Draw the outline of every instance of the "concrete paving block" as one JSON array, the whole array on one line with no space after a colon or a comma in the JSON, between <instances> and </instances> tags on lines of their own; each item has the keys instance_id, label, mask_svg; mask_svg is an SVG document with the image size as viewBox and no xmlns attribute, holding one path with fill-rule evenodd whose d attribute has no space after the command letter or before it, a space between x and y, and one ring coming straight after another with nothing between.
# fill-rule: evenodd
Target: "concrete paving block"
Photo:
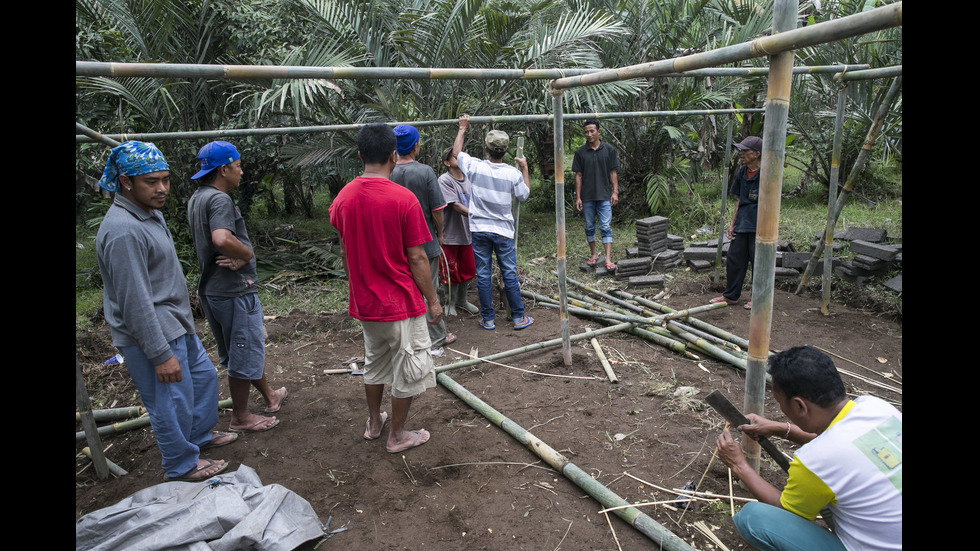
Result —
<instances>
[{"instance_id":1,"label":"concrete paving block","mask_svg":"<svg viewBox=\"0 0 980 551\"><path fill-rule=\"evenodd\" d=\"M779 280L794 279L800 277L801 273L796 269L780 267L775 267L774 279Z\"/></svg>"},{"instance_id":2,"label":"concrete paving block","mask_svg":"<svg viewBox=\"0 0 980 551\"><path fill-rule=\"evenodd\" d=\"M849 249L857 255L864 255L890 262L894 260L896 255L901 251L893 246L876 243L863 240L855 240L850 242Z\"/></svg>"},{"instance_id":3,"label":"concrete paving block","mask_svg":"<svg viewBox=\"0 0 980 551\"><path fill-rule=\"evenodd\" d=\"M713 262L711 261L696 259L689 259L686 264L696 271L700 272L709 270L713 269Z\"/></svg>"},{"instance_id":4,"label":"concrete paving block","mask_svg":"<svg viewBox=\"0 0 980 551\"><path fill-rule=\"evenodd\" d=\"M879 243L885 240L887 235L887 231L883 229L873 228L849 228L842 239L849 241L861 240L873 243Z\"/></svg>"},{"instance_id":5,"label":"concrete paving block","mask_svg":"<svg viewBox=\"0 0 980 551\"><path fill-rule=\"evenodd\" d=\"M786 268L795 268L793 269L805 268L809 261L813 257L812 253L800 252L784 252L782 256L782 266Z\"/></svg>"},{"instance_id":6,"label":"concrete paving block","mask_svg":"<svg viewBox=\"0 0 980 551\"><path fill-rule=\"evenodd\" d=\"M717 248L701 247L687 247L683 252L685 260L707 260L713 262L717 253Z\"/></svg>"},{"instance_id":7,"label":"concrete paving block","mask_svg":"<svg viewBox=\"0 0 980 551\"><path fill-rule=\"evenodd\" d=\"M627 287L631 288L644 287L650 287L654 286L663 288L664 284L664 275L660 274L656 274L654 275L650 275L630 277L627 282Z\"/></svg>"},{"instance_id":8,"label":"concrete paving block","mask_svg":"<svg viewBox=\"0 0 980 551\"><path fill-rule=\"evenodd\" d=\"M902 292L902 275L901 273L896 276L883 283L885 287L893 290L900 293Z\"/></svg>"}]
</instances>

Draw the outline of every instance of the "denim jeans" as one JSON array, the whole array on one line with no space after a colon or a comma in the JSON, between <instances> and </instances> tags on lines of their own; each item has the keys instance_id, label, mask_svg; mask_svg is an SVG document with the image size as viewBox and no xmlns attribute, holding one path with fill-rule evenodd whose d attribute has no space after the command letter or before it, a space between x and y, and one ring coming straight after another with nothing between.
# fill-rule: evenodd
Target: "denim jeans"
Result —
<instances>
[{"instance_id":1,"label":"denim jeans","mask_svg":"<svg viewBox=\"0 0 980 551\"><path fill-rule=\"evenodd\" d=\"M834 533L819 525L784 509L758 502L749 502L732 518L740 536L751 546L760 551L844 551L845 547Z\"/></svg>"},{"instance_id":2,"label":"denim jeans","mask_svg":"<svg viewBox=\"0 0 980 551\"><path fill-rule=\"evenodd\" d=\"M505 293L511 309L511 318L515 323L524 318L524 309L516 269L516 252L514 240L491 232L473 232L472 237L472 244L476 268L477 287L481 310L481 316L484 321L493 321L495 317L495 311L492 306L492 255L496 255L505 289Z\"/></svg>"},{"instance_id":3,"label":"denim jeans","mask_svg":"<svg viewBox=\"0 0 980 551\"><path fill-rule=\"evenodd\" d=\"M583 211L585 222L585 233L588 242L594 242L596 230L596 218L598 215L598 226L602 243L612 243L612 234L611 223L612 213L610 201L585 201L583 204Z\"/></svg>"}]
</instances>

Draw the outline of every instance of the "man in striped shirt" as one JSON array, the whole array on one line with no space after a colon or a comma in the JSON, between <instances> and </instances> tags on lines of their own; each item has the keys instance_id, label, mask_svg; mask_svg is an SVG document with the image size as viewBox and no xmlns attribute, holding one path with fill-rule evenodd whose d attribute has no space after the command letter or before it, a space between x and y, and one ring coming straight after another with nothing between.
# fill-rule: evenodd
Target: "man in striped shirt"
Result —
<instances>
[{"instance_id":1,"label":"man in striped shirt","mask_svg":"<svg viewBox=\"0 0 980 551\"><path fill-rule=\"evenodd\" d=\"M462 151L466 131L469 127L469 115L461 115L459 122L459 128L452 152L460 169L472 181L469 220L477 277L477 287L481 310L480 326L488 330L495 329L495 311L492 305L492 256L496 255L511 312L514 330L519 330L530 326L534 320L525 314L516 268L516 251L514 241L515 227L511 210L514 197L523 203L529 196L529 175L526 159L514 158L520 170L502 162L509 146L509 137L504 131L492 130L486 134L484 147L488 160L477 159Z\"/></svg>"}]
</instances>

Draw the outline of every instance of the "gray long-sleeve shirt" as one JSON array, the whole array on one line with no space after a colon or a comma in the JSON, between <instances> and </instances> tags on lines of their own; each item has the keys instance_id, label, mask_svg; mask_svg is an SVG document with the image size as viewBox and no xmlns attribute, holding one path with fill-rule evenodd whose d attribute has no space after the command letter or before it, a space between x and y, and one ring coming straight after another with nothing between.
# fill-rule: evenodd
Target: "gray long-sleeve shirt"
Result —
<instances>
[{"instance_id":1,"label":"gray long-sleeve shirt","mask_svg":"<svg viewBox=\"0 0 980 551\"><path fill-rule=\"evenodd\" d=\"M104 285L103 296L105 318L110 326L114 346L138 346L153 365L158 365L173 356L168 343L183 335L195 332L186 281L177 256L172 237L160 212L155 210L150 214L118 194L102 221L97 236L97 257Z\"/></svg>"}]
</instances>

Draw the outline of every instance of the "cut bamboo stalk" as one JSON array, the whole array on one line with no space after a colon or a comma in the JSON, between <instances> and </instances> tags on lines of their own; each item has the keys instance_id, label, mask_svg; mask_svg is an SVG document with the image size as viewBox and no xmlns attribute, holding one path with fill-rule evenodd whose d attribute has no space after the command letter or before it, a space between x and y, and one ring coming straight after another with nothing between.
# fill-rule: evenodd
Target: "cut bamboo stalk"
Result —
<instances>
[{"instance_id":1,"label":"cut bamboo stalk","mask_svg":"<svg viewBox=\"0 0 980 551\"><path fill-rule=\"evenodd\" d=\"M563 93L559 91L552 91L552 99L554 118L554 172L556 228L556 263L560 301L559 318L563 349L563 358L566 368L571 366L572 358L569 334L569 323L567 305L566 265L566 250L564 174L563 99Z\"/></svg>"},{"instance_id":2,"label":"cut bamboo stalk","mask_svg":"<svg viewBox=\"0 0 980 551\"><path fill-rule=\"evenodd\" d=\"M98 427L97 432L100 437L121 433L136 429L145 427L150 425L150 421L148 413L139 417L120 422ZM218 402L218 409L226 409L232 407L233 401L229 398ZM76 445L85 439L85 431L78 431L76 434Z\"/></svg>"},{"instance_id":3,"label":"cut bamboo stalk","mask_svg":"<svg viewBox=\"0 0 980 551\"><path fill-rule=\"evenodd\" d=\"M79 361L76 356L76 403L83 427L82 431L76 433L76 443L87 439L91 448L95 449L93 460L97 476L100 480L104 480L109 475L108 461L104 454L104 450L94 417L90 408L90 402Z\"/></svg>"},{"instance_id":4,"label":"cut bamboo stalk","mask_svg":"<svg viewBox=\"0 0 980 551\"><path fill-rule=\"evenodd\" d=\"M531 451L587 493L605 507L615 507L629 504L557 451L510 419L475 396L444 373L439 373L436 378L440 384ZM664 549L670 551L693 551L693 547L633 506L625 509L615 510L618 516Z\"/></svg>"},{"instance_id":5,"label":"cut bamboo stalk","mask_svg":"<svg viewBox=\"0 0 980 551\"><path fill-rule=\"evenodd\" d=\"M842 86L838 94L838 101L835 122L835 127L831 159L831 168L828 186L828 202L826 228L832 229L829 232L825 231L825 251L820 312L824 315L829 315L829 305L831 297L831 285L833 265L833 229L835 222L833 215L838 185L841 152L842 146L842 132L845 113L846 93L846 86Z\"/></svg>"},{"instance_id":6,"label":"cut bamboo stalk","mask_svg":"<svg viewBox=\"0 0 980 551\"><path fill-rule=\"evenodd\" d=\"M596 338L592 338L590 341L599 359L601 364L605 371L610 382L613 383L618 383L618 379L613 371L611 366L600 346Z\"/></svg>"},{"instance_id":7,"label":"cut bamboo stalk","mask_svg":"<svg viewBox=\"0 0 980 551\"><path fill-rule=\"evenodd\" d=\"M110 460L106 459L106 464L109 472L116 476L124 476L129 473L124 469ZM94 461L90 447L87 446L82 449L82 451L85 455Z\"/></svg>"},{"instance_id":8,"label":"cut bamboo stalk","mask_svg":"<svg viewBox=\"0 0 980 551\"><path fill-rule=\"evenodd\" d=\"M121 420L142 416L147 411L141 406L131 406L133 407L113 408L97 410L92 410L93 418L98 422ZM76 411L76 422L80 421L80 413Z\"/></svg>"},{"instance_id":9,"label":"cut bamboo stalk","mask_svg":"<svg viewBox=\"0 0 980 551\"><path fill-rule=\"evenodd\" d=\"M719 223L719 233L715 261L713 281L717 284L720 280L720 273L722 266L722 261L724 241L727 233L727 199L730 184L729 180L730 162L731 157L729 149L733 143L732 136L733 116L729 116L726 133L726 140L723 145L723 169Z\"/></svg>"}]
</instances>

